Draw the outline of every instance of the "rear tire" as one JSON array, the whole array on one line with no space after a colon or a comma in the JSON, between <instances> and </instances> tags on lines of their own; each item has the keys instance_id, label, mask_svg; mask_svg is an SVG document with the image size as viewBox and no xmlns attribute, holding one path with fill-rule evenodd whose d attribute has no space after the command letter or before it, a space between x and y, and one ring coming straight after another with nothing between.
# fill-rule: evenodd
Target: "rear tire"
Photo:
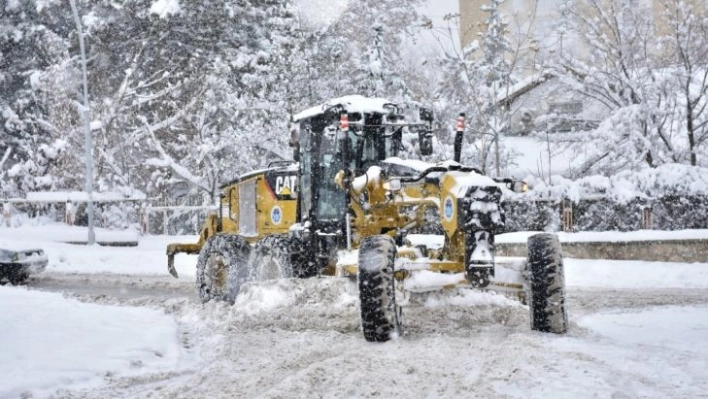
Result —
<instances>
[{"instance_id":1,"label":"rear tire","mask_svg":"<svg viewBox=\"0 0 708 399\"><path fill-rule=\"evenodd\" d=\"M395 289L394 266L396 254L396 246L392 237L385 235L379 235L366 238L361 245L359 252L358 281L362 327L365 339L371 342L384 342L401 333L402 329L402 313L400 307L396 306L395 295Z\"/></svg>"},{"instance_id":2,"label":"rear tire","mask_svg":"<svg viewBox=\"0 0 708 399\"><path fill-rule=\"evenodd\" d=\"M249 281L263 281L284 278L291 278L296 276L295 269L301 268L294 253L295 249L291 237L286 235L272 235L264 238L258 242L252 252L249 264Z\"/></svg>"},{"instance_id":3,"label":"rear tire","mask_svg":"<svg viewBox=\"0 0 708 399\"><path fill-rule=\"evenodd\" d=\"M561 334L567 332L568 327L562 254L560 242L555 234L544 233L531 236L528 240L528 269L530 273L530 291L529 302L531 330Z\"/></svg>"},{"instance_id":4,"label":"rear tire","mask_svg":"<svg viewBox=\"0 0 708 399\"><path fill-rule=\"evenodd\" d=\"M241 236L232 234L219 234L208 239L200 252L197 264L196 283L200 299L203 304L213 299L233 302L243 283L248 259L250 252L250 247L247 241Z\"/></svg>"}]
</instances>

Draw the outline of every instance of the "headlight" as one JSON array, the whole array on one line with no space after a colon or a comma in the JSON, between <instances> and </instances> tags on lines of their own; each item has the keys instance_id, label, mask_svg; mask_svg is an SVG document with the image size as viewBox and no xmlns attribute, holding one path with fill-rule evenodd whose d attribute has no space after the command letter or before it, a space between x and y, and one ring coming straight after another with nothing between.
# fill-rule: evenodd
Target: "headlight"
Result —
<instances>
[{"instance_id":1,"label":"headlight","mask_svg":"<svg viewBox=\"0 0 708 399\"><path fill-rule=\"evenodd\" d=\"M399 179L390 179L383 183L383 188L388 191L394 192L396 191L400 191L402 187L401 180Z\"/></svg>"}]
</instances>

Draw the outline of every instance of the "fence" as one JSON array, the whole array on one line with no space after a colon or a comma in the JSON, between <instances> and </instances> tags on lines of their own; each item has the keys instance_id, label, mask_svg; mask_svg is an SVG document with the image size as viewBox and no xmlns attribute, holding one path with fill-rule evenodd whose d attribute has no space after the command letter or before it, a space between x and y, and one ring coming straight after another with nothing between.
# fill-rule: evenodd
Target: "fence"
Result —
<instances>
[{"instance_id":1,"label":"fence","mask_svg":"<svg viewBox=\"0 0 708 399\"><path fill-rule=\"evenodd\" d=\"M99 201L94 202L94 222L96 227L115 229L139 228L142 234L160 234L171 235L199 233L209 213L218 209L214 206L188 205L176 205L172 202L161 199L120 199L122 200ZM79 201L58 201L54 200L38 201L22 199L4 199L2 205L2 222L8 227L12 225L13 215L23 214L30 218L43 217L55 222L61 222L71 225L88 226L88 218L86 212L86 203Z\"/></svg>"},{"instance_id":2,"label":"fence","mask_svg":"<svg viewBox=\"0 0 708 399\"><path fill-rule=\"evenodd\" d=\"M708 228L708 197L671 195L653 199L637 199L627 202L620 203L607 198L587 198L575 202L565 199L542 199L505 201L502 205L506 213L506 232L523 231L630 231L642 229L672 230ZM127 228L131 226L139 227L143 234L198 234L209 213L219 209L214 206L190 205L179 205L163 199L144 199L96 202L96 226L108 228ZM4 200L2 208L4 223L9 226L12 213L24 213L32 217L41 215L59 222L75 225L88 225L84 203L67 201L63 202L53 201L38 202L21 199Z\"/></svg>"},{"instance_id":3,"label":"fence","mask_svg":"<svg viewBox=\"0 0 708 399\"><path fill-rule=\"evenodd\" d=\"M618 202L608 198L601 197L581 199L576 202L565 199L541 199L504 202L502 206L506 212L506 231L566 231L570 232L583 231L630 231L642 229L672 230L689 229L700 229L708 227L708 197L698 196L669 195L661 198L639 198L626 202Z\"/></svg>"}]
</instances>

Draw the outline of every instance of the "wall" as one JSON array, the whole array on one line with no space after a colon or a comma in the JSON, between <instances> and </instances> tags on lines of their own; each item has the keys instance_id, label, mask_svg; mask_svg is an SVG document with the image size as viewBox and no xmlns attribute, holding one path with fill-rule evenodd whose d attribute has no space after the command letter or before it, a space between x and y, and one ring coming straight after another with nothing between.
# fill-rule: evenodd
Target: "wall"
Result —
<instances>
[{"instance_id":1,"label":"wall","mask_svg":"<svg viewBox=\"0 0 708 399\"><path fill-rule=\"evenodd\" d=\"M562 243L562 249L564 257L583 259L641 260L646 261L679 262L708 262L708 240L695 240L640 241L618 242L576 242ZM501 256L513 256L524 257L528 254L526 244L518 243L496 244L496 255Z\"/></svg>"}]
</instances>

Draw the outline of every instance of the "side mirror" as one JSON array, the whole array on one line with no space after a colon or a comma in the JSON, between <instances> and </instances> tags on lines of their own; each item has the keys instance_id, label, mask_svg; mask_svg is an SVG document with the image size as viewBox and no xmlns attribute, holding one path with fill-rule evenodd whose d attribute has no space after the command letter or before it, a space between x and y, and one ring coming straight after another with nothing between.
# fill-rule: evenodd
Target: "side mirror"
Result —
<instances>
[{"instance_id":1,"label":"side mirror","mask_svg":"<svg viewBox=\"0 0 708 399\"><path fill-rule=\"evenodd\" d=\"M293 123L291 126L291 135L289 143L289 146L293 148L293 159L297 162L299 162L300 148L300 130L299 125Z\"/></svg>"},{"instance_id":2,"label":"side mirror","mask_svg":"<svg viewBox=\"0 0 708 399\"><path fill-rule=\"evenodd\" d=\"M419 117L421 121L427 122L431 123L433 120L433 115L431 109L421 108L419 110Z\"/></svg>"},{"instance_id":3,"label":"side mirror","mask_svg":"<svg viewBox=\"0 0 708 399\"><path fill-rule=\"evenodd\" d=\"M418 131L419 139L419 146L421 155L426 156L433 154L433 144L432 135L433 137L432 131Z\"/></svg>"}]
</instances>

